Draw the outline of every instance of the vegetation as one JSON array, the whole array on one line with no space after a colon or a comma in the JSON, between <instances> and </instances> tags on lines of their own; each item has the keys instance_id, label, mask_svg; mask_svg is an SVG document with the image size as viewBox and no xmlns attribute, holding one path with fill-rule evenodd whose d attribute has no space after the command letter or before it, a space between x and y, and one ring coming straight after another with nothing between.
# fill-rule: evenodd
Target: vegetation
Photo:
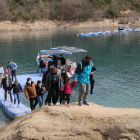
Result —
<instances>
[{"instance_id":1,"label":"vegetation","mask_svg":"<svg viewBox=\"0 0 140 140\"><path fill-rule=\"evenodd\" d=\"M0 20L9 20L14 21L23 20L30 21L46 19L57 20L62 20L67 21L74 20L79 21L86 20L90 18L94 20L100 20L103 18L113 18L122 17L126 16L125 14L124 14L120 11L125 11L130 10L129 15L128 13L127 16L128 16L137 15L135 14L139 15L140 11L140 4L139 0L0 0Z\"/></svg>"}]
</instances>

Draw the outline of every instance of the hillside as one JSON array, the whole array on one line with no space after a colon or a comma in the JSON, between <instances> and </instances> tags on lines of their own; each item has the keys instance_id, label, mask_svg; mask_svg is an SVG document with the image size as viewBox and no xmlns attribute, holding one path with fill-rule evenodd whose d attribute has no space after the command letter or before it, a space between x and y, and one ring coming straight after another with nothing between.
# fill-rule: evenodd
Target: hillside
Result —
<instances>
[{"instance_id":1,"label":"hillside","mask_svg":"<svg viewBox=\"0 0 140 140\"><path fill-rule=\"evenodd\" d=\"M99 21L103 19L104 18L116 18L125 17L125 23L128 20L138 20L138 16L140 15L140 4L139 0L0 0L0 21L6 20L17 21L23 20L28 21L34 22L34 20L42 20L46 19L49 20L70 21L84 21L88 19L91 19L95 21ZM133 19L128 18L133 17Z\"/></svg>"},{"instance_id":2,"label":"hillside","mask_svg":"<svg viewBox=\"0 0 140 140\"><path fill-rule=\"evenodd\" d=\"M90 103L90 106L78 106L77 103L71 103L71 107L68 108L64 105L59 105L50 107L46 106L33 112L23 116L19 117L10 124L4 128L0 130L0 140L140 140L140 109L116 108L111 108L105 107Z\"/></svg>"}]
</instances>

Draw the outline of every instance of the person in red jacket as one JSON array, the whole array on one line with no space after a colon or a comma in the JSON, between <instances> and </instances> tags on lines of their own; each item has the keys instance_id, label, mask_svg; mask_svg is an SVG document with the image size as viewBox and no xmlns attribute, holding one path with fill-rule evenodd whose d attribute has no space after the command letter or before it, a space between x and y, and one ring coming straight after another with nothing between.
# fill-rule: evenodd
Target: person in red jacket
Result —
<instances>
[{"instance_id":1,"label":"person in red jacket","mask_svg":"<svg viewBox=\"0 0 140 140\"><path fill-rule=\"evenodd\" d=\"M66 97L67 103L67 107L70 107L69 103L70 101L70 96L72 93L72 88L77 85L77 80L74 80L74 83L72 83L70 78L67 78L66 83L65 83L63 88L61 89L64 90L64 93Z\"/></svg>"}]
</instances>

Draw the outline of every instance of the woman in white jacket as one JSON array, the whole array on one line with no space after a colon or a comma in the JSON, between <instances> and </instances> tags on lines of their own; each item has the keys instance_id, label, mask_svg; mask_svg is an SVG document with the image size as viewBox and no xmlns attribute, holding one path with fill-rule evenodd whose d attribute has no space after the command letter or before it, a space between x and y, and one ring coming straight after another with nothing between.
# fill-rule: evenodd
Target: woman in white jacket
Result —
<instances>
[{"instance_id":1,"label":"woman in white jacket","mask_svg":"<svg viewBox=\"0 0 140 140\"><path fill-rule=\"evenodd\" d=\"M2 66L0 64L0 77L3 78L4 72L4 70Z\"/></svg>"}]
</instances>

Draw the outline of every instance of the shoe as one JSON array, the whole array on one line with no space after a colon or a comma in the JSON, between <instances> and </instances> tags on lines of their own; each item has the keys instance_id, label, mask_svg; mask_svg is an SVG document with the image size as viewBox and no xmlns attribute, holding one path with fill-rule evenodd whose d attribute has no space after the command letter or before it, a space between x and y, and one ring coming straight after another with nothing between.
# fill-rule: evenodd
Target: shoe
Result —
<instances>
[{"instance_id":1,"label":"shoe","mask_svg":"<svg viewBox=\"0 0 140 140\"><path fill-rule=\"evenodd\" d=\"M66 101L64 99L63 102L64 106L66 103Z\"/></svg>"},{"instance_id":2,"label":"shoe","mask_svg":"<svg viewBox=\"0 0 140 140\"><path fill-rule=\"evenodd\" d=\"M20 107L20 105L17 106Z\"/></svg>"},{"instance_id":3,"label":"shoe","mask_svg":"<svg viewBox=\"0 0 140 140\"><path fill-rule=\"evenodd\" d=\"M48 103L48 106L52 106L52 104L50 103Z\"/></svg>"},{"instance_id":4,"label":"shoe","mask_svg":"<svg viewBox=\"0 0 140 140\"><path fill-rule=\"evenodd\" d=\"M35 110L35 106L34 109L32 110Z\"/></svg>"},{"instance_id":5,"label":"shoe","mask_svg":"<svg viewBox=\"0 0 140 140\"><path fill-rule=\"evenodd\" d=\"M80 101L78 104L80 107L82 105Z\"/></svg>"},{"instance_id":6,"label":"shoe","mask_svg":"<svg viewBox=\"0 0 140 140\"><path fill-rule=\"evenodd\" d=\"M16 108L16 105L14 105L13 108Z\"/></svg>"},{"instance_id":7,"label":"shoe","mask_svg":"<svg viewBox=\"0 0 140 140\"><path fill-rule=\"evenodd\" d=\"M67 104L67 107L70 108L70 106L71 105Z\"/></svg>"},{"instance_id":8,"label":"shoe","mask_svg":"<svg viewBox=\"0 0 140 140\"><path fill-rule=\"evenodd\" d=\"M83 102L83 104L87 105L88 106L90 105L86 102Z\"/></svg>"}]
</instances>

